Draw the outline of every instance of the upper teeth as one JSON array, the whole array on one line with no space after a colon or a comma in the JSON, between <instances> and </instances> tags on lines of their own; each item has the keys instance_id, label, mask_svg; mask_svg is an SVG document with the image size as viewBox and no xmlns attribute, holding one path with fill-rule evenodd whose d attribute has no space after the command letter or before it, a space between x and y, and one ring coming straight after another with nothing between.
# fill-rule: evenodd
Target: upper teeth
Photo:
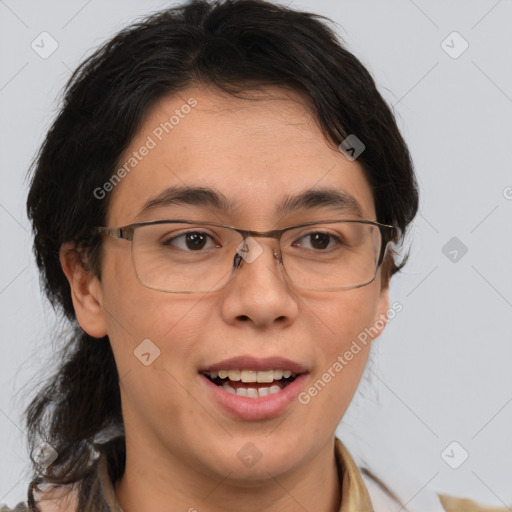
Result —
<instances>
[{"instance_id":1,"label":"upper teeth","mask_svg":"<svg viewBox=\"0 0 512 512\"><path fill-rule=\"evenodd\" d=\"M227 378L231 381L241 381L247 383L255 382L264 383L268 383L285 378L294 377L298 374L289 370L284 370L280 369L259 371L251 370L247 370L223 370L206 372L212 380L218 377L222 379Z\"/></svg>"}]
</instances>

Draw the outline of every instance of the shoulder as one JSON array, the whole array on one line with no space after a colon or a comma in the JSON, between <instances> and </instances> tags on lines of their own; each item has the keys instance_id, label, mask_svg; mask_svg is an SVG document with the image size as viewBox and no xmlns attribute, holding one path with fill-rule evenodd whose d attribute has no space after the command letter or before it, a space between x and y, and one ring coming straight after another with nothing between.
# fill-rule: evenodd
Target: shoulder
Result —
<instances>
[{"instance_id":1,"label":"shoulder","mask_svg":"<svg viewBox=\"0 0 512 512\"><path fill-rule=\"evenodd\" d=\"M446 512L506 512L510 511L510 508L502 507L487 507L479 504L472 500L450 496L442 494L439 494L439 498Z\"/></svg>"}]
</instances>

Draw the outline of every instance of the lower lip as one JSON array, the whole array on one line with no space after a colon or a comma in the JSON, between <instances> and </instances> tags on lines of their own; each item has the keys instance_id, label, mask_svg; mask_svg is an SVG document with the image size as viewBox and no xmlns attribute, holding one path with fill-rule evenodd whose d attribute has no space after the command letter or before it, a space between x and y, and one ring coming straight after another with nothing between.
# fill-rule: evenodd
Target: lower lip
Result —
<instances>
[{"instance_id":1,"label":"lower lip","mask_svg":"<svg viewBox=\"0 0 512 512\"><path fill-rule=\"evenodd\" d=\"M273 418L283 413L287 408L297 397L303 387L307 374L302 374L289 384L278 392L267 396L256 398L251 398L239 396L226 391L212 382L205 376L200 374L214 400L224 409L229 413L239 419L246 420L261 420Z\"/></svg>"}]
</instances>

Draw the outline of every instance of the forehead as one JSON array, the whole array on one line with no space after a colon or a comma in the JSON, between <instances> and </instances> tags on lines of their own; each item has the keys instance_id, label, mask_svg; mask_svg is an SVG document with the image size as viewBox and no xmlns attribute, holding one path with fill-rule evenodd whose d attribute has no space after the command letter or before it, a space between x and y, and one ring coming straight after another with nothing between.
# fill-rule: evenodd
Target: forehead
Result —
<instances>
[{"instance_id":1,"label":"forehead","mask_svg":"<svg viewBox=\"0 0 512 512\"><path fill-rule=\"evenodd\" d=\"M283 203L290 204L290 198L310 189L336 191L348 198L352 197L364 218L375 218L373 197L362 167L357 161L350 161L332 144L326 140L309 108L299 94L280 88L268 88L262 91L247 93L252 97L241 99L209 87L191 87L177 94L162 99L148 112L135 136L121 157L116 170L119 177L111 193L108 217L108 225L121 225L140 220L153 220L154 216L139 218L144 207L169 188L202 188L214 190L226 199L222 206L229 204L230 210L225 214L233 216L239 221L262 222L261 226L283 213ZM147 215L156 213L154 208ZM194 208L189 202L188 209Z\"/></svg>"}]
</instances>

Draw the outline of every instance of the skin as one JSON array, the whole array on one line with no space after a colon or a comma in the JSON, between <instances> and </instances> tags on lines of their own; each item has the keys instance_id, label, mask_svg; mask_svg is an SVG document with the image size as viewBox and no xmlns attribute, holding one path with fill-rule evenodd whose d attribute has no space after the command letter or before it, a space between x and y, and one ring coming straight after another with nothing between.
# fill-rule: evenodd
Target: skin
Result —
<instances>
[{"instance_id":1,"label":"skin","mask_svg":"<svg viewBox=\"0 0 512 512\"><path fill-rule=\"evenodd\" d=\"M80 265L69 244L61 249L61 263L70 283L77 319L84 330L94 337L109 336L119 372L127 452L126 472L116 486L116 495L125 512L148 510L155 512L184 511L215 512L229 509L245 512L257 510L289 512L298 510L338 511L341 497L334 455L334 433L358 386L371 347L369 342L322 391L305 406L296 400L282 415L268 420L244 421L230 416L208 397L197 368L237 355L282 356L308 365L307 389L348 349L357 335L388 313L388 290L381 286L380 269L374 282L361 288L337 292L295 290L283 280L271 250L275 242L268 238L258 239L265 252L252 263L243 265L226 288L209 294L174 294L147 289L138 282L131 262L129 241L104 237L101 281ZM166 120L192 96L198 104L111 192L107 226L122 226L136 221L175 218L203 219L261 231L333 217L333 210L323 207L277 216L274 208L284 197L314 186L332 187L350 193L358 201L364 219L376 220L372 193L359 162L346 159L323 135L299 94L272 87L258 92L259 101L241 100L204 86L193 87L160 101L149 113L123 156L138 150L159 123ZM158 209L143 217L136 217L142 205L170 185L213 186L238 205L235 214L190 205ZM132 352L147 337L160 348L161 354L150 366L144 366ZM236 454L247 442L253 443L263 455L253 467L245 467Z\"/></svg>"}]
</instances>

